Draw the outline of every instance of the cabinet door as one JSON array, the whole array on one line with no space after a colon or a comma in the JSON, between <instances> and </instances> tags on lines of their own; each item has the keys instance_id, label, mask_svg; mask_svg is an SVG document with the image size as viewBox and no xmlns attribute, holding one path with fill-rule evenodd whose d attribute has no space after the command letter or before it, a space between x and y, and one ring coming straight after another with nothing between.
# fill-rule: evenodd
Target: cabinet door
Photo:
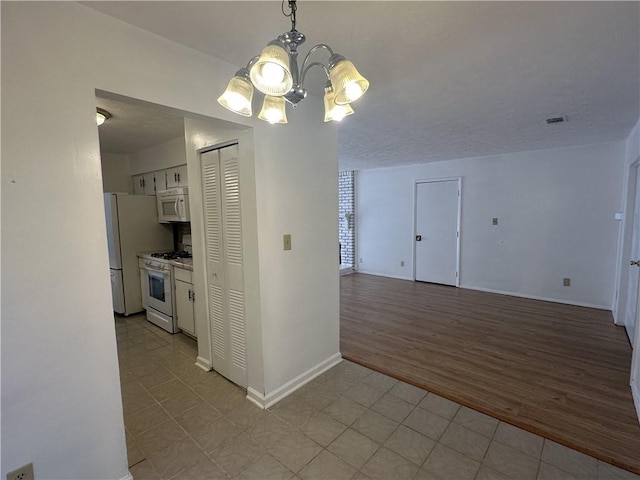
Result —
<instances>
[{"instance_id":1,"label":"cabinet door","mask_svg":"<svg viewBox=\"0 0 640 480\"><path fill-rule=\"evenodd\" d=\"M160 171L158 171L154 172L155 180L155 186L156 194L159 192L167 189L167 177L165 169Z\"/></svg>"},{"instance_id":2,"label":"cabinet door","mask_svg":"<svg viewBox=\"0 0 640 480\"><path fill-rule=\"evenodd\" d=\"M132 177L133 183L133 187L134 195L144 195L144 175L140 174L141 175L135 175Z\"/></svg>"},{"instance_id":3,"label":"cabinet door","mask_svg":"<svg viewBox=\"0 0 640 480\"><path fill-rule=\"evenodd\" d=\"M195 327L192 285L182 281L176 280L175 285L176 306L177 324L179 328L190 335L195 336Z\"/></svg>"},{"instance_id":4,"label":"cabinet door","mask_svg":"<svg viewBox=\"0 0 640 480\"><path fill-rule=\"evenodd\" d=\"M184 187L188 186L187 165L182 165L177 167L171 168L166 170L166 176L167 188Z\"/></svg>"},{"instance_id":5,"label":"cabinet door","mask_svg":"<svg viewBox=\"0 0 640 480\"><path fill-rule=\"evenodd\" d=\"M144 191L144 195L154 195L156 194L155 185L155 177L154 172L149 172L151 173L147 173L143 174Z\"/></svg>"}]
</instances>

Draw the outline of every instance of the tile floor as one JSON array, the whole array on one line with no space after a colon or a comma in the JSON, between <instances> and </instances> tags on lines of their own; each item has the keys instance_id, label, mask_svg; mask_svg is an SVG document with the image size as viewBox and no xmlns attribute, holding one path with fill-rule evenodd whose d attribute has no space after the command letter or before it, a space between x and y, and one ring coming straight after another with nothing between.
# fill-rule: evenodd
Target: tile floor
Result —
<instances>
[{"instance_id":1,"label":"tile floor","mask_svg":"<svg viewBox=\"0 0 640 480\"><path fill-rule=\"evenodd\" d=\"M254 479L313 480L317 479L454 480L640 479L640 477L435 395L345 360L265 412L246 400L244 391L214 372L205 372L194 365L196 342L181 334L170 335L146 321L143 315L116 319L125 425L130 471L135 480L154 479Z\"/></svg>"}]
</instances>

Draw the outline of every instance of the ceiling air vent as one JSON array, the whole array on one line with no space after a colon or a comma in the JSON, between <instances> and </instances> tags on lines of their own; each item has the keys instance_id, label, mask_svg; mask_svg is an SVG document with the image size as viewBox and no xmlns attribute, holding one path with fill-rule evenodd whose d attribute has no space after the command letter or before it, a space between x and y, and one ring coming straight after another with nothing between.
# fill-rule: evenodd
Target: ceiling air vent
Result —
<instances>
[{"instance_id":1,"label":"ceiling air vent","mask_svg":"<svg viewBox=\"0 0 640 480\"><path fill-rule=\"evenodd\" d=\"M546 124L553 124L562 123L567 121L567 117L565 116L558 116L560 117L555 117L547 118L545 121Z\"/></svg>"}]
</instances>

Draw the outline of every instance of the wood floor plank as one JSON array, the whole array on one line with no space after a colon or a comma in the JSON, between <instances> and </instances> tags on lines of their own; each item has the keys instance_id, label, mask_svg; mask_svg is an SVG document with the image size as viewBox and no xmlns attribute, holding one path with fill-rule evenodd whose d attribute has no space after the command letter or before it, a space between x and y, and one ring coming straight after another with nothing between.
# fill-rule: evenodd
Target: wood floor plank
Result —
<instances>
[{"instance_id":1,"label":"wood floor plank","mask_svg":"<svg viewBox=\"0 0 640 480\"><path fill-rule=\"evenodd\" d=\"M610 312L594 309L361 274L341 276L341 349L343 357L420 387L640 475L640 429L629 386L631 348L623 328L614 326Z\"/></svg>"}]
</instances>

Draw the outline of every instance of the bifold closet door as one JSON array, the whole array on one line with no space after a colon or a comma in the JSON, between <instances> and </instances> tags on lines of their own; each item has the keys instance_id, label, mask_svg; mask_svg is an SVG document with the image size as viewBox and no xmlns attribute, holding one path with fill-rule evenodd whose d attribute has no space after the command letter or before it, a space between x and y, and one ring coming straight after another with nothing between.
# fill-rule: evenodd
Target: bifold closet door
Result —
<instances>
[{"instance_id":1,"label":"bifold closet door","mask_svg":"<svg viewBox=\"0 0 640 480\"><path fill-rule=\"evenodd\" d=\"M217 150L212 150L201 155L206 252L207 285L209 309L208 316L211 336L213 368L228 379L243 387L247 387L246 350L246 334L244 301L241 214L240 205L240 185L237 144Z\"/></svg>"}]
</instances>

